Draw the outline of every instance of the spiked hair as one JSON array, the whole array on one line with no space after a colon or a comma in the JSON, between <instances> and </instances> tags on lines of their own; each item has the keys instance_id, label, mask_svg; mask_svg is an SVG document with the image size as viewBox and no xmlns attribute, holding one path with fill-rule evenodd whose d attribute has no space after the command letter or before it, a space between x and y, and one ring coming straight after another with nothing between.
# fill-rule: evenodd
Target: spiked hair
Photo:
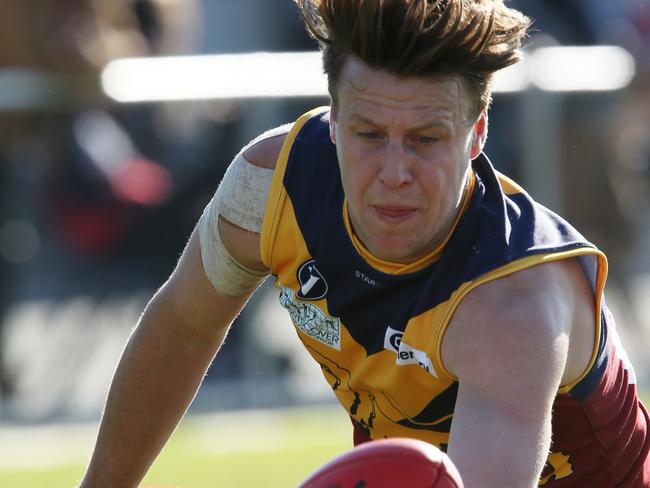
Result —
<instances>
[{"instance_id":1,"label":"spiked hair","mask_svg":"<svg viewBox=\"0 0 650 488\"><path fill-rule=\"evenodd\" d=\"M531 21L518 11L506 7L502 0L294 0L299 8L309 34L318 41L322 51L324 71L328 78L328 87L332 101L336 104L336 90L342 69L349 56L355 56L372 68L385 70L394 75L405 77L423 77L441 75L456 75L463 79L472 99L471 109L473 118L490 104L492 74L521 60L521 47Z\"/></svg>"}]
</instances>

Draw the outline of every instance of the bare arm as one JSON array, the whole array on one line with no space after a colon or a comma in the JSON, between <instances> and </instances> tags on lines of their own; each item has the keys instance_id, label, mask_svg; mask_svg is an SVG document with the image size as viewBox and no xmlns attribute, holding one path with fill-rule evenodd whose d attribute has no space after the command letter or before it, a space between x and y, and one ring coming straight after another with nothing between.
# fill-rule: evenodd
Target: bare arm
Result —
<instances>
[{"instance_id":1,"label":"bare arm","mask_svg":"<svg viewBox=\"0 0 650 488\"><path fill-rule=\"evenodd\" d=\"M249 296L230 298L218 293L208 279L202 265L198 230L195 229L173 274L155 295L147 306L123 353L113 379L94 452L81 488L118 487L136 487L142 479L187 409L195 394L210 363L223 342L231 322L245 304ZM238 262L250 268L262 270L259 234L246 231L220 217L219 226L221 238L230 255ZM283 138L276 137L253 146L246 155L249 160L273 168Z\"/></svg>"},{"instance_id":2,"label":"bare arm","mask_svg":"<svg viewBox=\"0 0 650 488\"><path fill-rule=\"evenodd\" d=\"M146 308L125 349L113 379L102 421L95 450L82 487L136 487L164 445L192 400L213 357L223 341L230 323L243 306L247 298L234 299L220 296L208 281L201 267L198 237L195 230L174 274L154 296Z\"/></svg>"},{"instance_id":3,"label":"bare arm","mask_svg":"<svg viewBox=\"0 0 650 488\"><path fill-rule=\"evenodd\" d=\"M571 285L577 279L574 267L570 263L560 262L541 265L481 286L466 297L451 323L443 344L443 356L447 366L459 379L459 391L450 436L448 453L459 469L467 488L493 488L507 486L515 488L536 488L551 445L552 406L565 369L575 305L575 294Z\"/></svg>"}]
</instances>

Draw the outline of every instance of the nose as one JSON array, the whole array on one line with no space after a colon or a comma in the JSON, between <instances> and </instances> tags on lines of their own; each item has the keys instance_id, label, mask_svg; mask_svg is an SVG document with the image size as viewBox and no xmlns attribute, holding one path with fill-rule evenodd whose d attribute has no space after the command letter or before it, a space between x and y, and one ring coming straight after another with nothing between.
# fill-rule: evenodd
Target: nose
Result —
<instances>
[{"instance_id":1,"label":"nose","mask_svg":"<svg viewBox=\"0 0 650 488\"><path fill-rule=\"evenodd\" d=\"M399 142L395 142L389 141L385 146L381 166L379 173L379 180L388 188L398 188L411 182L413 178L412 175L408 155L403 145Z\"/></svg>"}]
</instances>

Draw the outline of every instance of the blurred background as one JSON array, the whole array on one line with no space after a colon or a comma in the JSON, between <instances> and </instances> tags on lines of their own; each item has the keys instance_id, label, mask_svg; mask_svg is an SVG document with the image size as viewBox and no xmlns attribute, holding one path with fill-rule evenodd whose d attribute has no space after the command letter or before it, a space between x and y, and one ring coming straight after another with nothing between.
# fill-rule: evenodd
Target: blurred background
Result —
<instances>
[{"instance_id":1,"label":"blurred background","mask_svg":"<svg viewBox=\"0 0 650 488\"><path fill-rule=\"evenodd\" d=\"M146 80L154 93L169 85L191 87L180 95L119 97L106 82L109 63L124 58L314 51L292 0L21 0L0 0L0 454L14 449L12 428L95 421L99 418L112 373L127 338L147 300L171 272L190 233L233 156L251 139L266 129L294 120L308 109L328 103L322 89L269 94L212 92L193 87L201 78L177 66ZM644 391L650 381L650 211L650 3L645 0L522 0L508 2L536 20L518 82L504 80L494 97L486 152L497 168L523 183L537 199L563 215L610 257L607 297ZM209 412L332 404L333 395L301 347L268 282L235 323L190 412L197 415ZM279 65L275 76L287 82L319 75L312 63L292 72ZM272 74L250 67L222 72L224 76L264 79ZM122 94L144 78L123 78ZM568 46L603 47L603 51L560 49ZM198 59L204 66L221 58ZM0 470L17 469L6 460Z\"/></svg>"}]
</instances>

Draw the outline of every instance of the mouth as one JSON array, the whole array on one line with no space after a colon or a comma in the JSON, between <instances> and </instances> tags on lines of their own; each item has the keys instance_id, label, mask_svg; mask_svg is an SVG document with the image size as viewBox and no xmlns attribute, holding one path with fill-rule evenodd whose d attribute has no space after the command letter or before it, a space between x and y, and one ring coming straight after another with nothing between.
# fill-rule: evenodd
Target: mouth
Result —
<instances>
[{"instance_id":1,"label":"mouth","mask_svg":"<svg viewBox=\"0 0 650 488\"><path fill-rule=\"evenodd\" d=\"M414 208L409 207L389 206L374 206L375 211L381 219L390 222L396 223L408 219L418 211Z\"/></svg>"}]
</instances>

